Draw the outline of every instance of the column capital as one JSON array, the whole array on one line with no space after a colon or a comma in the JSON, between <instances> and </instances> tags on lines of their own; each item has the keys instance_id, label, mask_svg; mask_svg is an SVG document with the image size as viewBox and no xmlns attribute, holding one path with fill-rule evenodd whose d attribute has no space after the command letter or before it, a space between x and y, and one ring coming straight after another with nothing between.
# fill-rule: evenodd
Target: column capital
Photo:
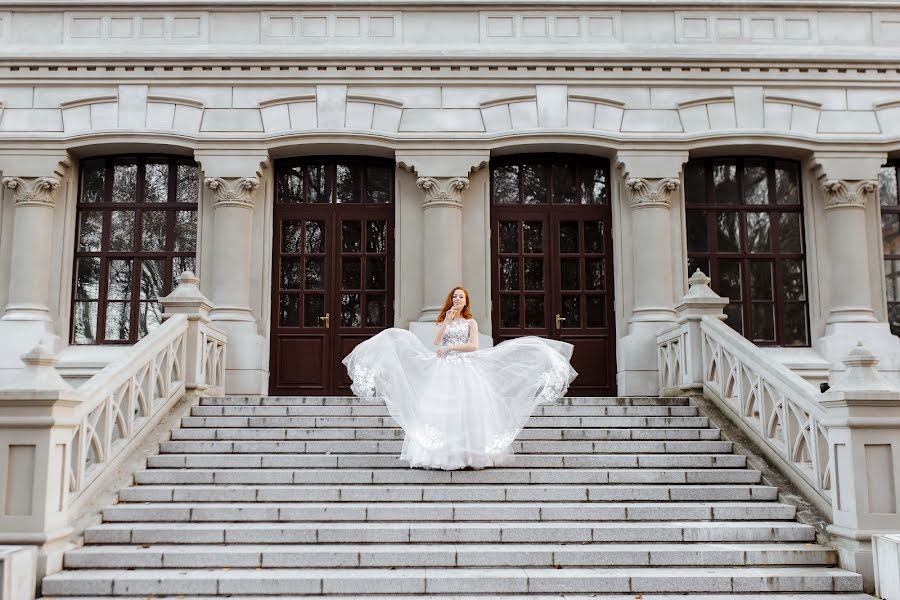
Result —
<instances>
[{"instance_id":1,"label":"column capital","mask_svg":"<svg viewBox=\"0 0 900 600\"><path fill-rule=\"evenodd\" d=\"M438 178L430 177L419 177L416 182L417 186L425 192L425 197L422 204L422 208L430 208L438 206L448 206L456 208L462 208L462 192L469 187L469 178L461 177Z\"/></svg>"},{"instance_id":2,"label":"column capital","mask_svg":"<svg viewBox=\"0 0 900 600\"><path fill-rule=\"evenodd\" d=\"M214 192L213 204L214 208L229 206L251 209L253 208L253 191L259 187L259 180L255 177L235 177L231 178L215 177L208 177L203 180L205 185Z\"/></svg>"},{"instance_id":3,"label":"column capital","mask_svg":"<svg viewBox=\"0 0 900 600\"><path fill-rule=\"evenodd\" d=\"M864 208L868 199L876 193L878 186L875 180L858 180L824 179L821 183L825 198L825 209L844 208L849 208L853 207Z\"/></svg>"},{"instance_id":4,"label":"column capital","mask_svg":"<svg viewBox=\"0 0 900 600\"><path fill-rule=\"evenodd\" d=\"M14 176L2 178L2 185L14 191L16 206L35 206L51 208L55 208L57 192L60 186L60 180L57 176L23 177Z\"/></svg>"},{"instance_id":5,"label":"column capital","mask_svg":"<svg viewBox=\"0 0 900 600\"><path fill-rule=\"evenodd\" d=\"M652 207L660 207L668 209L671 207L671 197L680 187L680 179L670 177L650 180L637 177L630 177L625 181L629 203L632 209Z\"/></svg>"}]
</instances>

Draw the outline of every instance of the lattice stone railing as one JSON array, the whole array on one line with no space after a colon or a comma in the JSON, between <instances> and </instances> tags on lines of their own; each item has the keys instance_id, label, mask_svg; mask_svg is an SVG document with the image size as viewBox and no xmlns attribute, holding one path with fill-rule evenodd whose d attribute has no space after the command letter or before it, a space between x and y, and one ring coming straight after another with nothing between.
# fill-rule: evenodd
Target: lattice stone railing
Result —
<instances>
[{"instance_id":1,"label":"lattice stone railing","mask_svg":"<svg viewBox=\"0 0 900 600\"><path fill-rule=\"evenodd\" d=\"M197 288L198 280L190 273L183 273L174 292L160 301L165 311L163 323L143 339L126 350L122 357L108 365L76 390L57 374L51 340L44 340L23 358L26 367L10 387L0 390L0 456L8 457L0 482L6 507L0 514L0 543L51 545L72 533L72 524L101 489L104 475L115 476L115 469L188 392L223 395L227 336L209 323L210 304Z\"/></svg>"}]
</instances>

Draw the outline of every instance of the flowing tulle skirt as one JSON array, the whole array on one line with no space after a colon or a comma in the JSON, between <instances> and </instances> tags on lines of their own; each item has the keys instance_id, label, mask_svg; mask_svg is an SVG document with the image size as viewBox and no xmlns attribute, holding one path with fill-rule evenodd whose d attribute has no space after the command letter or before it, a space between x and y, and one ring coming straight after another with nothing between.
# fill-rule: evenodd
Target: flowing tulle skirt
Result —
<instances>
[{"instance_id":1,"label":"flowing tulle skirt","mask_svg":"<svg viewBox=\"0 0 900 600\"><path fill-rule=\"evenodd\" d=\"M569 343L530 336L504 341L496 346L474 352L451 352L445 357L439 357L407 330L394 328L385 330L358 345L343 361L353 382L352 390L359 398L383 398L391 415L406 432L401 457L413 466L444 469L479 468L502 464L511 457L510 446L538 404L555 401L562 397L577 374L569 363L573 348Z\"/></svg>"}]
</instances>

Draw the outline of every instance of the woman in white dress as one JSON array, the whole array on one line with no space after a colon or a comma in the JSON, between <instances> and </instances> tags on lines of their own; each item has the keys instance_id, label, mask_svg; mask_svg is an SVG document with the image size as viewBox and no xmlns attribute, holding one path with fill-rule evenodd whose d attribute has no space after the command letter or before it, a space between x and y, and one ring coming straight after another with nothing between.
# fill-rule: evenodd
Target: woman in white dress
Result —
<instances>
[{"instance_id":1,"label":"woman in white dress","mask_svg":"<svg viewBox=\"0 0 900 600\"><path fill-rule=\"evenodd\" d=\"M477 469L502 464L511 457L510 446L538 404L555 401L562 397L577 374L570 364L573 346L564 342L531 336L508 340L488 349L478 350L478 325L471 315L469 293L459 286L451 291L437 319L436 351L427 348L409 330L390 328L359 344L343 361L352 380L352 390L359 398L382 398L390 413L406 433L400 458L408 461L410 466L450 470L468 467Z\"/></svg>"}]
</instances>

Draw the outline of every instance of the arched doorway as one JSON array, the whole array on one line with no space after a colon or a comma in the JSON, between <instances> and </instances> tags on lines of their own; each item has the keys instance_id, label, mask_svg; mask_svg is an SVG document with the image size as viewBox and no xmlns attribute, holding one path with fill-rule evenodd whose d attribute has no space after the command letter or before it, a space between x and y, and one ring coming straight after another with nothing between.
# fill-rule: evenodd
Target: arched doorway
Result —
<instances>
[{"instance_id":1,"label":"arched doorway","mask_svg":"<svg viewBox=\"0 0 900 600\"><path fill-rule=\"evenodd\" d=\"M536 335L566 341L575 346L572 364L580 374L570 389L569 395L615 395L615 323L613 307L612 254L609 163L605 158L559 154L530 154L499 158L491 163L492 318L494 342L526 335Z\"/></svg>"},{"instance_id":2,"label":"arched doorway","mask_svg":"<svg viewBox=\"0 0 900 600\"><path fill-rule=\"evenodd\" d=\"M273 395L348 395L350 382L341 361L358 343L393 324L394 256L394 162L385 159L341 156L288 159L277 162L274 213L270 378L269 393Z\"/></svg>"}]
</instances>

